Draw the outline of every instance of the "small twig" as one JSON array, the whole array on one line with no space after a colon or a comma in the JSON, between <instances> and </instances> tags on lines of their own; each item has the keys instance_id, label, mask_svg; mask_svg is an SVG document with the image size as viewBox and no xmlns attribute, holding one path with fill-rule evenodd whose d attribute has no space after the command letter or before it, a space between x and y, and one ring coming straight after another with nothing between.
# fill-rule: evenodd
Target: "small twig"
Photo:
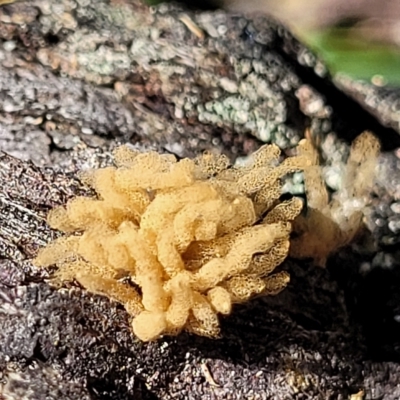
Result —
<instances>
[{"instance_id":1,"label":"small twig","mask_svg":"<svg viewBox=\"0 0 400 400\"><path fill-rule=\"evenodd\" d=\"M205 38L205 34L203 30L187 15L185 14L180 17L180 21L185 24L186 27L196 36L200 39L202 40Z\"/></svg>"},{"instance_id":2,"label":"small twig","mask_svg":"<svg viewBox=\"0 0 400 400\"><path fill-rule=\"evenodd\" d=\"M202 361L201 366L201 370L207 382L212 386L216 387L220 387L221 386L217 383L216 383L211 374L206 363Z\"/></svg>"}]
</instances>

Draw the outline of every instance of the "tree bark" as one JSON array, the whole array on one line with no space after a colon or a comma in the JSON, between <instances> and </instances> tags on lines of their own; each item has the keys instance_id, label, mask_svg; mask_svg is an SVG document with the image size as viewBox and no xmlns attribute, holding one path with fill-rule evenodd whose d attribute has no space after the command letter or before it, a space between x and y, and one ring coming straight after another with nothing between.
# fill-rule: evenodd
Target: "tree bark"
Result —
<instances>
[{"instance_id":1,"label":"tree bark","mask_svg":"<svg viewBox=\"0 0 400 400\"><path fill-rule=\"evenodd\" d=\"M159 399L302 398L345 398L363 389L369 398L397 399L400 395L397 382L400 366L392 360L400 360L398 316L400 276L398 250L400 224L399 191L399 136L333 85L323 63L278 23L266 17L251 18L221 11L196 13L168 4L154 9L129 0L33 0L0 6L0 16L0 162L0 394L7 399L43 399L50 395L62 399ZM352 246L332 257L327 269L317 269L297 260L289 260L281 267L291 272L291 285L277 297L258 299L240 307L222 321L222 339L212 340L183 334L144 345L131 334L128 315L119 305L88 293L72 283L59 290L48 283L48 273L37 270L30 264L38 249L58 234L48 227L45 220L48 210L75 195L89 193L76 176L79 170L111 164L111 150L117 143L129 142L142 151L153 149L186 157L208 150L224 152L233 160L254 151L262 142L275 142L287 155L304 135L306 127L319 147L328 172L327 180L334 189L333 171L342 168L349 147L346 143L365 129L373 130L381 140L385 151L380 160L378 178L363 240L369 247Z\"/></svg>"}]
</instances>

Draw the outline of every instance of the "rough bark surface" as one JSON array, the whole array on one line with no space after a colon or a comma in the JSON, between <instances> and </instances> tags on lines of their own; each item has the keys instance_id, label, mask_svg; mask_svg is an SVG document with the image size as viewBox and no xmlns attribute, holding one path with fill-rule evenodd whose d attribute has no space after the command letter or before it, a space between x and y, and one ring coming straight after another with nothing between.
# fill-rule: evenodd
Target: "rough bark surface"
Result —
<instances>
[{"instance_id":1,"label":"rough bark surface","mask_svg":"<svg viewBox=\"0 0 400 400\"><path fill-rule=\"evenodd\" d=\"M400 239L400 162L398 124L389 129L333 85L323 64L283 27L267 17L251 18L222 12L191 13L171 4L152 9L129 0L34 0L0 6L0 150L0 249L0 394L5 399L287 399L322 398L345 399L363 389L366 399L398 399L400 395L400 298L399 245ZM61 290L48 285L46 272L35 270L30 261L38 249L57 234L45 224L46 211L74 195L89 192L76 177L79 170L109 164L115 142L130 142L142 150L154 149L188 157L207 149L223 151L233 159L248 154L265 141L275 142L288 154L302 137L307 126L321 149L328 184L335 189L350 140L366 128L378 134L386 151L381 155L373 205L367 211L367 224L362 243L341 251L329 261L328 269L317 269L290 259L283 266L292 276L290 287L275 298L262 298L235 309L233 315L222 320L222 339L212 340L185 334L144 345L131 334L128 315L120 306L101 297L90 295L72 283ZM375 116L384 120L378 109Z\"/></svg>"}]
</instances>

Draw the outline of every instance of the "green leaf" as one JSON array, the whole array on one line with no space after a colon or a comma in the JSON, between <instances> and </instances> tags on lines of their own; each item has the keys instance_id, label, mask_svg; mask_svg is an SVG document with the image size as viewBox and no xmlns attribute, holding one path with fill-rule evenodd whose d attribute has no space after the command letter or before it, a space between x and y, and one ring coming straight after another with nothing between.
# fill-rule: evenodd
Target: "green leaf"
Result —
<instances>
[{"instance_id":1,"label":"green leaf","mask_svg":"<svg viewBox=\"0 0 400 400\"><path fill-rule=\"evenodd\" d=\"M400 49L393 45L372 43L350 34L348 29L344 28L332 28L319 32L306 32L301 35L307 44L323 58L333 73L342 72L354 78L367 80L371 81L375 76L382 76L383 80L391 84L400 84Z\"/></svg>"}]
</instances>

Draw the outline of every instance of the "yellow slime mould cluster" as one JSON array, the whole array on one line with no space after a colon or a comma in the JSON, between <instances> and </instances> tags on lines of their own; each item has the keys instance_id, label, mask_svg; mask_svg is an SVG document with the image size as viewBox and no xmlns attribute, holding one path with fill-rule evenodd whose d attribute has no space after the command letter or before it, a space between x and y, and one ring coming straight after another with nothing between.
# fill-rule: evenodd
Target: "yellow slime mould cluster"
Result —
<instances>
[{"instance_id":1,"label":"yellow slime mould cluster","mask_svg":"<svg viewBox=\"0 0 400 400\"><path fill-rule=\"evenodd\" d=\"M274 145L265 145L253 154L246 165L234 167L225 156L207 153L194 159L178 160L173 155L161 155L155 152L140 153L125 146L115 149L115 166L84 173L83 178L96 192L96 197L77 197L48 213L49 226L66 233L40 251L34 262L39 267L54 265L58 267L53 279L56 284L75 279L90 292L102 294L121 303L133 318L132 327L139 340L148 341L185 331L216 338L220 330L218 314L229 314L234 303L244 302L257 295L275 295L289 283L289 274L273 271L289 255L300 258L312 258L317 265L324 265L329 254L352 240L360 228L368 192L372 184L380 143L370 132L364 132L353 143L340 190L329 199L318 161L318 154L309 141L300 141L297 155L280 162L280 149ZM308 209L299 216L304 203L298 198L280 202L282 177L297 170L304 170ZM292 225L296 231L291 239Z\"/></svg>"},{"instance_id":2,"label":"yellow slime mould cluster","mask_svg":"<svg viewBox=\"0 0 400 400\"><path fill-rule=\"evenodd\" d=\"M84 173L84 180L96 191L97 197L77 197L69 201L65 207L56 208L49 213L48 220L50 227L66 233L40 251L34 262L39 267L57 265L54 281L59 284L65 281L76 280L90 292L102 294L121 303L133 318L132 327L136 336L144 341L154 340L163 335L172 335L184 330L211 337L218 337L220 329L218 314L229 314L234 303L244 302L257 295L274 295L281 291L290 280L287 272L272 272L287 257L292 222L302 210L302 200L295 198L280 202L281 188L280 177L310 166L310 146L302 140L300 154L280 161L280 149L274 145L265 145L253 154L246 166L234 167L225 156L207 153L194 159L183 159L179 161L172 155L161 155L155 152L139 153L124 145L115 150L115 166Z\"/></svg>"},{"instance_id":3,"label":"yellow slime mould cluster","mask_svg":"<svg viewBox=\"0 0 400 400\"><path fill-rule=\"evenodd\" d=\"M365 131L353 141L345 168L345 172L341 178L341 187L330 198L322 176L317 152L308 141L299 147L299 153L307 157L312 165L304 169L304 179L307 197L307 212L295 219L293 226L296 236L291 239L290 256L297 258L312 258L316 266L325 266L328 256L337 250L353 241L363 223L365 209L369 201L369 194L374 182L375 174L375 169L380 151L380 145L378 140L371 132Z\"/></svg>"}]
</instances>

